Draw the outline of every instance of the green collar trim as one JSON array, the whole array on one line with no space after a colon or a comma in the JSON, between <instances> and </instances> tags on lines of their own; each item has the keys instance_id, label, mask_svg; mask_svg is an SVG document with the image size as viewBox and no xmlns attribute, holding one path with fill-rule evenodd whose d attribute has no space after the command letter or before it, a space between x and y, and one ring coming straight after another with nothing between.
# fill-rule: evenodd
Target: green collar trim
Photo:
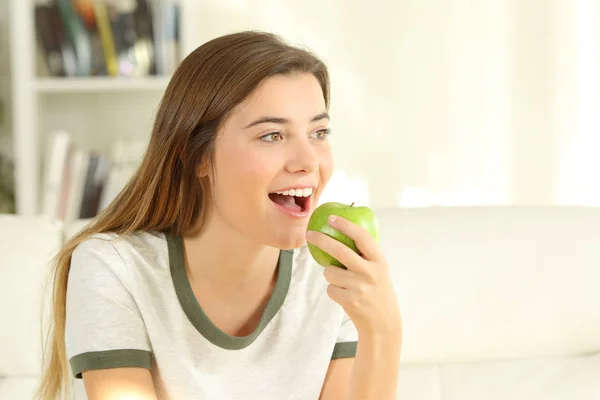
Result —
<instances>
[{"instance_id":1,"label":"green collar trim","mask_svg":"<svg viewBox=\"0 0 600 400\"><path fill-rule=\"evenodd\" d=\"M173 236L166 234L168 249L170 270L176 294L183 310L189 320L200 333L208 340L215 345L225 349L234 350L245 348L255 341L281 307L289 290L291 278L293 255L293 250L281 250L279 260L277 282L257 327L251 334L242 337L232 336L222 331L210 320L201 307L194 294L185 269L183 240L180 236Z\"/></svg>"}]
</instances>

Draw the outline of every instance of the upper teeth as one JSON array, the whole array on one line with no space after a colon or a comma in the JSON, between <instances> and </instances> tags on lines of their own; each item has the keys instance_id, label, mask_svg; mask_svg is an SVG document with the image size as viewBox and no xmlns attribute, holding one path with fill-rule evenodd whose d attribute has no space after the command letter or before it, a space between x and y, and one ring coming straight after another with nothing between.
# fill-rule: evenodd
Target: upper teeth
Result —
<instances>
[{"instance_id":1,"label":"upper teeth","mask_svg":"<svg viewBox=\"0 0 600 400\"><path fill-rule=\"evenodd\" d=\"M292 189L279 192L276 192L277 194L293 196L302 197L306 197L311 196L313 192L313 188L301 188L299 189Z\"/></svg>"}]
</instances>

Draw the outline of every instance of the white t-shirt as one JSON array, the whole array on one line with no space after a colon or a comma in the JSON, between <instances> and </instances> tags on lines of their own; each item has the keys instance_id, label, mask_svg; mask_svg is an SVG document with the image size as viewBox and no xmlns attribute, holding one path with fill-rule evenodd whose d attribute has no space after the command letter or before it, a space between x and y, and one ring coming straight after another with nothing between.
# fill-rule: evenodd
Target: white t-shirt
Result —
<instances>
[{"instance_id":1,"label":"white t-shirt","mask_svg":"<svg viewBox=\"0 0 600 400\"><path fill-rule=\"evenodd\" d=\"M98 234L79 245L74 251L68 279L65 335L67 354L75 380L75 393L83 393L81 373L86 370L122 367L141 367L150 369L159 399L180 400L197 399L318 399L329 363L332 359L355 356L357 341L356 329L341 307L328 297L322 267L315 263L306 247L294 250L281 251L276 284L257 329L247 337L230 336L216 327L202 310L191 288L185 268L182 238L155 232L140 232L122 237L112 234Z\"/></svg>"}]
</instances>

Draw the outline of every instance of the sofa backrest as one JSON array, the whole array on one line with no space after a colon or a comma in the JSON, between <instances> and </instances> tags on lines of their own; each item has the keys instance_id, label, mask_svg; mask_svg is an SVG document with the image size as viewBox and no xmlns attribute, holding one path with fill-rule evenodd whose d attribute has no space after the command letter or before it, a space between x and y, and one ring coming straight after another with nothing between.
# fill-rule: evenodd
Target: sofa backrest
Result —
<instances>
[{"instance_id":1,"label":"sofa backrest","mask_svg":"<svg viewBox=\"0 0 600 400\"><path fill-rule=\"evenodd\" d=\"M405 339L403 349L403 360L408 363L474 361L545 356L584 354L600 350L600 208L512 207L458 207L450 208L378 210L381 227L381 245L391 264L405 323Z\"/></svg>"},{"instance_id":2,"label":"sofa backrest","mask_svg":"<svg viewBox=\"0 0 600 400\"><path fill-rule=\"evenodd\" d=\"M63 230L62 224L43 217L19 217L12 215L0 215L0 318L2 328L0 330L0 376L38 376L40 371L41 353L41 321L42 303L46 311L50 310L50 299L41 295L48 295L50 291L43 291L47 283L47 266L62 242Z\"/></svg>"}]
</instances>

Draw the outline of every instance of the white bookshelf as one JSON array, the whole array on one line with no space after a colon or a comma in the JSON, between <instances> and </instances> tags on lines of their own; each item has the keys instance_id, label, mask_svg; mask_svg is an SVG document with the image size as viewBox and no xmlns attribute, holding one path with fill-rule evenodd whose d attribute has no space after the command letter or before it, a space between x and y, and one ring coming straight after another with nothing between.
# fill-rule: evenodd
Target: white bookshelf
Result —
<instances>
[{"instance_id":1,"label":"white bookshelf","mask_svg":"<svg viewBox=\"0 0 600 400\"><path fill-rule=\"evenodd\" d=\"M12 80L11 92L13 141L15 162L15 182L17 214L22 215L35 215L41 211L41 186L44 175L45 148L47 136L55 130L66 130L74 136L75 143L82 148L91 149L106 153L116 138L137 137L150 134L155 111L170 77L113 78L107 77L79 78L62 78L38 77L36 69L37 62L34 19L34 0L9 0L9 27ZM179 0L181 8L180 21L180 50L183 57L204 41L199 28L202 19L207 17L200 7L198 0Z\"/></svg>"}]
</instances>

